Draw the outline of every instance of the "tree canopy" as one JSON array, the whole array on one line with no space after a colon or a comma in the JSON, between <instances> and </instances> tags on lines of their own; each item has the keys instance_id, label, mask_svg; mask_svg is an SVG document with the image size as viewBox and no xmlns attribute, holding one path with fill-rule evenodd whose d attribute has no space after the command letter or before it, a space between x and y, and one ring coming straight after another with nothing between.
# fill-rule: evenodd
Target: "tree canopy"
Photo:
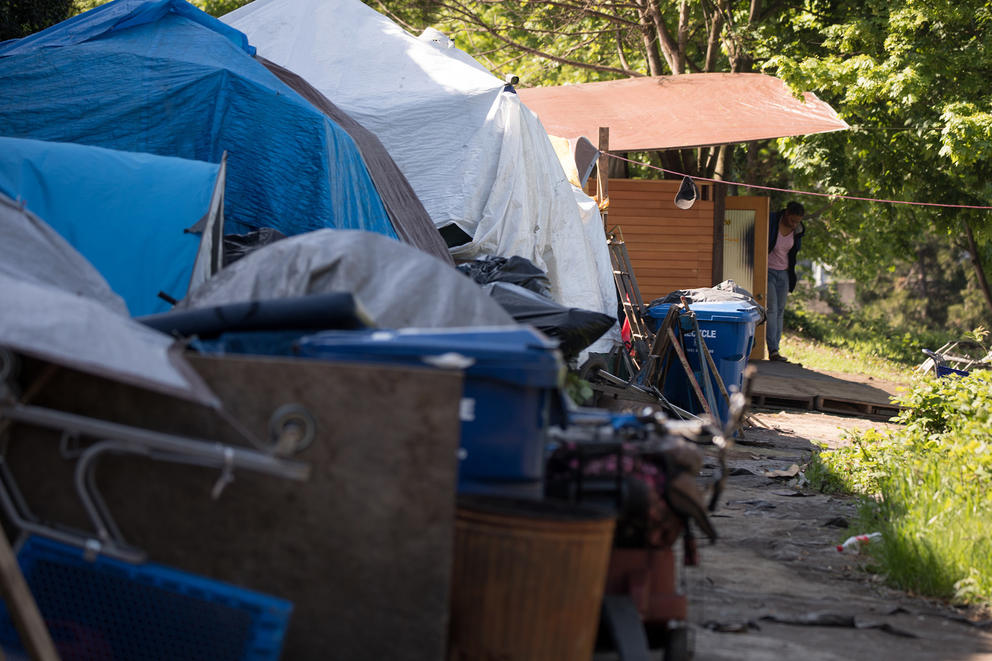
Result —
<instances>
[{"instance_id":1,"label":"tree canopy","mask_svg":"<svg viewBox=\"0 0 992 661\"><path fill-rule=\"evenodd\" d=\"M46 28L68 18L75 13L74 0L0 0L0 41L24 37Z\"/></svg>"},{"instance_id":2,"label":"tree canopy","mask_svg":"<svg viewBox=\"0 0 992 661\"><path fill-rule=\"evenodd\" d=\"M992 70L992 4L982 0L909 0L899 4L872 0L810 3L810 10L784 24L775 36L762 43L759 52L764 67L799 89L815 89L852 127L850 131L811 138L782 140L783 153L791 164L796 185L822 192L935 204L985 206L992 204L992 87L987 84ZM992 258L992 225L990 211L945 207L839 201L822 205L822 235L817 248L824 258L865 279L880 269L916 260L926 245L936 239L967 254L973 266L974 285L982 289L988 306L992 308L983 266Z\"/></svg>"}]
</instances>

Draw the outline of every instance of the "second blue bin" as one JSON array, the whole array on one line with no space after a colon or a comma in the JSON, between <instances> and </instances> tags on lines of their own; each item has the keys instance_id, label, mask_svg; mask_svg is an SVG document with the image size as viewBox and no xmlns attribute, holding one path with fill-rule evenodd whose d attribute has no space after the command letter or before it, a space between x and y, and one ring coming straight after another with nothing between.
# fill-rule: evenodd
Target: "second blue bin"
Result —
<instances>
[{"instance_id":1,"label":"second blue bin","mask_svg":"<svg viewBox=\"0 0 992 661\"><path fill-rule=\"evenodd\" d=\"M761 309L748 304L736 302L700 302L691 304L691 310L695 313L706 345L728 391L741 387L744 370L753 346L756 325L762 316ZM702 409L686 375L679 365L669 370L664 389L665 396L675 404L693 413L701 413ZM694 332L684 335L684 348L695 376L702 386L701 358ZM668 313L671 304L663 304L649 307L648 314L650 324L656 332ZM717 415L723 425L729 420L729 408L722 396L717 385L713 382L712 387L717 400Z\"/></svg>"},{"instance_id":2,"label":"second blue bin","mask_svg":"<svg viewBox=\"0 0 992 661\"><path fill-rule=\"evenodd\" d=\"M541 497L543 489L546 433L558 411L564 368L555 342L528 327L490 328L412 330L328 331L305 336L297 344L297 355L319 359L429 366L431 358L447 353L458 353L473 361L466 369L461 410L462 415L458 487L462 493L488 493L537 498Z\"/></svg>"}]
</instances>

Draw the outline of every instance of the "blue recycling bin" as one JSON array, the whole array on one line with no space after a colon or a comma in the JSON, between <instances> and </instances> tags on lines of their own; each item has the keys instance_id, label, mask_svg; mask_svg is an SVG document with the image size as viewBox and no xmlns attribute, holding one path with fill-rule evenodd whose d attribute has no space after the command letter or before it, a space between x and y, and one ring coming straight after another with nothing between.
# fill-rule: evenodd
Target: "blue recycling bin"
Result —
<instances>
[{"instance_id":1,"label":"blue recycling bin","mask_svg":"<svg viewBox=\"0 0 992 661\"><path fill-rule=\"evenodd\" d=\"M744 302L694 302L689 306L695 314L705 343L728 391L741 387L745 368L754 343L755 328L762 315L760 308ZM663 393L673 403L693 413L702 413L702 408L681 365L674 365L668 372ZM702 388L701 356L694 332L684 333L684 347L688 360L696 378ZM648 322L656 332L668 313L671 304L660 304L648 308ZM723 425L729 420L729 408L714 380L712 387L717 400L717 415Z\"/></svg>"},{"instance_id":2,"label":"blue recycling bin","mask_svg":"<svg viewBox=\"0 0 992 661\"><path fill-rule=\"evenodd\" d=\"M350 331L326 331L304 336L296 344L296 355L317 359L432 366L441 354L458 353L472 361L465 369L465 379L460 410L461 418L458 488L461 493L497 494L516 497L539 498L543 496L545 449L548 427L562 415L560 389L565 371L556 342L527 327L505 328L425 329Z\"/></svg>"}]
</instances>

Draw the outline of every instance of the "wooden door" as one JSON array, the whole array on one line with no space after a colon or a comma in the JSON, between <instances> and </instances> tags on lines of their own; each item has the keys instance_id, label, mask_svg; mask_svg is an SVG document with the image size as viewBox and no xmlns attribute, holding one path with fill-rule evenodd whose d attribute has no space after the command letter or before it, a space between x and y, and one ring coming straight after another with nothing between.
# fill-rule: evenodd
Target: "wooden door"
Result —
<instances>
[{"instance_id":1,"label":"wooden door","mask_svg":"<svg viewBox=\"0 0 992 661\"><path fill-rule=\"evenodd\" d=\"M727 196L725 206L723 267L724 279L732 279L740 286L748 290L761 305L766 305L767 281L767 259L769 198L761 196ZM765 359L766 344L765 339L765 324L756 329L754 346L750 357L751 361Z\"/></svg>"}]
</instances>

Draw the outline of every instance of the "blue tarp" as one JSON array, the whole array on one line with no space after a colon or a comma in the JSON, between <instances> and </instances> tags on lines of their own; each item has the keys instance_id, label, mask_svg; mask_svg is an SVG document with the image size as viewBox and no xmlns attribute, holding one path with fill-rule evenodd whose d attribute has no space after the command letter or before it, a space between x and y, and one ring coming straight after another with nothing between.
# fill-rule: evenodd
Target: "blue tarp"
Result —
<instances>
[{"instance_id":1,"label":"blue tarp","mask_svg":"<svg viewBox=\"0 0 992 661\"><path fill-rule=\"evenodd\" d=\"M274 227L288 236L320 228L361 229L397 237L356 145L348 134L256 61L244 35L180 0L116 0L29 37L0 44L0 135L78 143L218 163L227 151L228 165L225 215L227 232L241 232L260 227Z\"/></svg>"},{"instance_id":2,"label":"blue tarp","mask_svg":"<svg viewBox=\"0 0 992 661\"><path fill-rule=\"evenodd\" d=\"M179 300L186 294L200 242L200 235L184 232L207 215L220 168L218 164L72 144L0 137L0 191L43 219L90 262L125 301L132 316L169 310L171 306L156 295L161 291Z\"/></svg>"}]
</instances>

